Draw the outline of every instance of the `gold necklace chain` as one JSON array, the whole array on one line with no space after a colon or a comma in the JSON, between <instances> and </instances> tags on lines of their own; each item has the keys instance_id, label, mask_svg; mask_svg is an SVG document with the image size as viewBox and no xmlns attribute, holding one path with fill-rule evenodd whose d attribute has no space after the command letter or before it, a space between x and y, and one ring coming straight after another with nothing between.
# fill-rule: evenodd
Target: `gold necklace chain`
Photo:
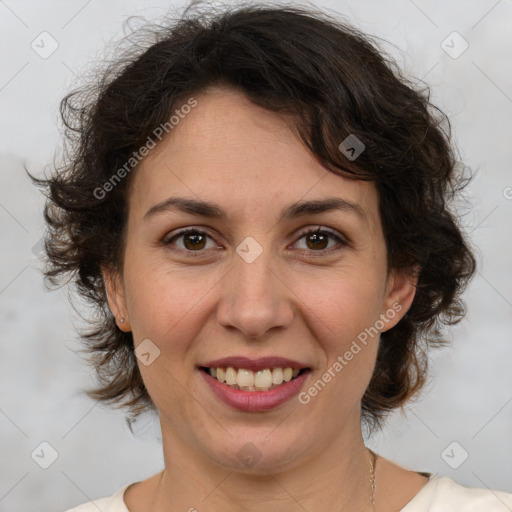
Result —
<instances>
[{"instance_id":1,"label":"gold necklace chain","mask_svg":"<svg viewBox=\"0 0 512 512\"><path fill-rule=\"evenodd\" d=\"M376 453L371 450L372 449L367 448L370 456L369 463L370 461L370 478L371 492L370 501L373 507L373 511L375 511L375 466L377 457ZM162 481L164 472L163 470L159 482L159 487ZM156 498L156 495L153 496L152 507Z\"/></svg>"},{"instance_id":2,"label":"gold necklace chain","mask_svg":"<svg viewBox=\"0 0 512 512\"><path fill-rule=\"evenodd\" d=\"M370 456L370 476L371 494L370 501L373 507L373 511L375 511L375 467L377 456L371 449L368 449Z\"/></svg>"}]
</instances>

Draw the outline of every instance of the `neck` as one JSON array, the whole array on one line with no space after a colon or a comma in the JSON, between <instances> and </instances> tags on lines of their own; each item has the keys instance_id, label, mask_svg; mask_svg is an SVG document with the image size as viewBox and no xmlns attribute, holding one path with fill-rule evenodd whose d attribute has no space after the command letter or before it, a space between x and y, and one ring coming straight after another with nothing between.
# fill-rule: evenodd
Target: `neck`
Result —
<instances>
[{"instance_id":1,"label":"neck","mask_svg":"<svg viewBox=\"0 0 512 512\"><path fill-rule=\"evenodd\" d=\"M223 467L201 454L190 451L189 445L178 442L174 436L163 436L165 467L156 491L151 512L169 512L207 509L212 512L238 512L243 509L252 512L267 512L271 510L322 510L333 512L374 511L371 502L370 455L364 444L360 428L353 436L342 435L316 450L314 456L304 456L283 468L266 468L249 472Z\"/></svg>"}]
</instances>

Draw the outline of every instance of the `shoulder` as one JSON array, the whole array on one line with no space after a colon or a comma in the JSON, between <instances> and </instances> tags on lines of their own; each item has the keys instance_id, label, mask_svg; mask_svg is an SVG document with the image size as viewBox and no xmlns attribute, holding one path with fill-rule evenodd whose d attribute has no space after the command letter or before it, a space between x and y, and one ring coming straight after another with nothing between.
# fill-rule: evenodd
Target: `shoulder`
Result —
<instances>
[{"instance_id":1,"label":"shoulder","mask_svg":"<svg viewBox=\"0 0 512 512\"><path fill-rule=\"evenodd\" d=\"M399 512L453 512L453 510L462 510L465 512L512 512L512 495L506 492L494 490L464 486L447 477L441 477L432 475L429 481L414 498Z\"/></svg>"},{"instance_id":2,"label":"shoulder","mask_svg":"<svg viewBox=\"0 0 512 512\"><path fill-rule=\"evenodd\" d=\"M99 509L103 512L129 512L123 499L124 492L131 484L126 484L115 492L112 496L100 498L77 506L71 509L66 510L65 512L98 512Z\"/></svg>"}]
</instances>

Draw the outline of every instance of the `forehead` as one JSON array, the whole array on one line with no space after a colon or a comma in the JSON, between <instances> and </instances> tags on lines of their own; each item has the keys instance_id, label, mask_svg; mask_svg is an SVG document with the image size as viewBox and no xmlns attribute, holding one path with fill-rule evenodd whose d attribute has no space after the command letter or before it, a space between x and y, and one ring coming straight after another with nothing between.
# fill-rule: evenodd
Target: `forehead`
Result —
<instances>
[{"instance_id":1,"label":"forehead","mask_svg":"<svg viewBox=\"0 0 512 512\"><path fill-rule=\"evenodd\" d=\"M171 196L182 196L214 202L222 205L230 217L245 218L261 214L275 217L282 205L296 202L336 196L359 205L365 212L371 224L378 225L378 194L374 183L345 178L325 168L311 155L292 129L289 119L255 105L246 97L234 89L224 88L212 88L201 94L193 95L198 104L184 115L165 138L145 157L136 170L129 205L142 215L152 206Z\"/></svg>"}]
</instances>

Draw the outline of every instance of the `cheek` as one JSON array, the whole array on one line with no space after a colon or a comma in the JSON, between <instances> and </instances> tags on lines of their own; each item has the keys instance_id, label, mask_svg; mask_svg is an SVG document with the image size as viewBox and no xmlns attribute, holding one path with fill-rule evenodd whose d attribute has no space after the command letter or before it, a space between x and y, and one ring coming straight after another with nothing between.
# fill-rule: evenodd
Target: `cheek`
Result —
<instances>
[{"instance_id":1,"label":"cheek","mask_svg":"<svg viewBox=\"0 0 512 512\"><path fill-rule=\"evenodd\" d=\"M125 275L131 327L136 348L144 340L148 339L158 347L158 355L150 365L138 364L145 385L159 411L173 411L179 416L194 407L194 401L191 397L194 393L194 381L190 371L194 362L194 342L204 322L203 314L204 310L201 300L212 285L205 287L205 280L186 278L183 274L175 270L171 273L160 265L152 265L147 259L144 265L134 266L126 265Z\"/></svg>"},{"instance_id":2,"label":"cheek","mask_svg":"<svg viewBox=\"0 0 512 512\"><path fill-rule=\"evenodd\" d=\"M319 339L331 339L336 344L349 342L363 330L373 325L380 316L383 298L382 292L384 284L377 274L369 270L363 273L347 269L320 280L311 280L303 278L298 285L300 289L297 294L302 297L307 310L311 311L311 320L326 334Z\"/></svg>"},{"instance_id":3,"label":"cheek","mask_svg":"<svg viewBox=\"0 0 512 512\"><path fill-rule=\"evenodd\" d=\"M309 319L308 325L317 341L322 365L316 377L305 390L301 403L313 403L309 413L314 418L319 417L318 410L324 408L335 412L322 417L322 428L327 430L339 428L339 420L359 409L359 403L369 383L374 367L379 337L374 328L381 312L381 292L377 275L369 272L364 275L355 272L341 275L336 279L331 279L310 288L308 301L304 303Z\"/></svg>"},{"instance_id":4,"label":"cheek","mask_svg":"<svg viewBox=\"0 0 512 512\"><path fill-rule=\"evenodd\" d=\"M187 319L187 315L193 311L201 295L198 295L200 287L204 290L204 281L187 279L178 271L171 272L161 264L153 263L150 258L142 258L134 255L126 259L125 270L125 285L127 292L127 305L133 334L136 341L147 337L162 340L169 337L169 333L174 330L173 335L180 330Z\"/></svg>"}]
</instances>

